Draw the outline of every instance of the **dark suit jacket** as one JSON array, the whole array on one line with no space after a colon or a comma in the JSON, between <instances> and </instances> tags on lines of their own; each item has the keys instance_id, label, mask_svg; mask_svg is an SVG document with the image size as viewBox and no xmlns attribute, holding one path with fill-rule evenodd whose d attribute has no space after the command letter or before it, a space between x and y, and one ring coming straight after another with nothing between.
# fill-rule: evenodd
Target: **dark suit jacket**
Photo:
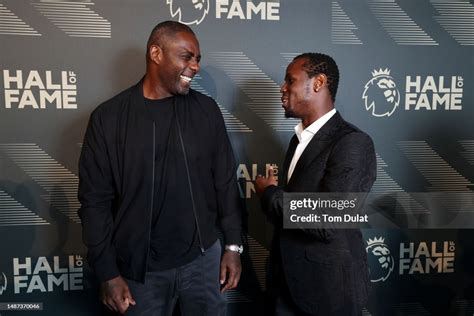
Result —
<instances>
[{"instance_id":1,"label":"dark suit jacket","mask_svg":"<svg viewBox=\"0 0 474 316\"><path fill-rule=\"evenodd\" d=\"M282 229L281 224L283 192L368 192L376 178L376 161L373 143L370 137L356 127L344 121L337 111L334 116L322 127L312 139L299 159L289 182L286 181L288 168L298 143L296 135L291 139L284 163L282 182L283 187L270 186L263 192L262 205L264 211L277 225L275 237L279 244L280 262L288 288L296 305L305 312L318 315L332 315L336 310L350 306L362 306L367 300L369 283L367 257L360 229L314 229L308 230Z\"/></svg>"}]
</instances>

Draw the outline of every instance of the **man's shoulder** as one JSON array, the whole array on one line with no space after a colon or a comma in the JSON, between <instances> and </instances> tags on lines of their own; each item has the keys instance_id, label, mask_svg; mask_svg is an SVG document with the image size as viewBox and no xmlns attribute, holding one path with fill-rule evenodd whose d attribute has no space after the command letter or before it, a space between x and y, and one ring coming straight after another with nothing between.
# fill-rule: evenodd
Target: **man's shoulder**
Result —
<instances>
[{"instance_id":1,"label":"man's shoulder","mask_svg":"<svg viewBox=\"0 0 474 316\"><path fill-rule=\"evenodd\" d=\"M124 105L128 104L131 96L133 92L137 85L134 85L120 92L111 98L103 102L98 106L97 106L93 112L93 115L99 115L104 116L111 115L115 113L121 109Z\"/></svg>"},{"instance_id":2,"label":"man's shoulder","mask_svg":"<svg viewBox=\"0 0 474 316\"><path fill-rule=\"evenodd\" d=\"M206 106L213 106L217 105L215 100L211 97L208 95L202 93L193 89L190 89L189 92L188 96L195 99L197 102Z\"/></svg>"},{"instance_id":3,"label":"man's shoulder","mask_svg":"<svg viewBox=\"0 0 474 316\"><path fill-rule=\"evenodd\" d=\"M362 150L371 150L375 147L372 138L367 133L357 126L343 119L340 113L336 118L333 127L335 131L332 136L333 144L333 152L338 153L342 151L357 149L357 151Z\"/></svg>"},{"instance_id":4,"label":"man's shoulder","mask_svg":"<svg viewBox=\"0 0 474 316\"><path fill-rule=\"evenodd\" d=\"M351 123L345 122L342 127L339 131L340 133L336 140L334 144L333 151L334 155L338 155L340 153L346 155L348 151L353 155L364 154L368 153L372 154L374 151L374 144L372 138L366 132L362 130L358 127Z\"/></svg>"},{"instance_id":5,"label":"man's shoulder","mask_svg":"<svg viewBox=\"0 0 474 316\"><path fill-rule=\"evenodd\" d=\"M198 91L191 89L187 96L193 99L200 106L195 109L199 108L202 112L204 112L208 117L212 117L214 119L221 116L221 111L217 103L213 98Z\"/></svg>"},{"instance_id":6,"label":"man's shoulder","mask_svg":"<svg viewBox=\"0 0 474 316\"><path fill-rule=\"evenodd\" d=\"M353 136L372 139L371 138L365 131L364 131L357 126L345 120L341 117L341 124L339 129L339 133L340 133L344 136L342 137Z\"/></svg>"}]
</instances>

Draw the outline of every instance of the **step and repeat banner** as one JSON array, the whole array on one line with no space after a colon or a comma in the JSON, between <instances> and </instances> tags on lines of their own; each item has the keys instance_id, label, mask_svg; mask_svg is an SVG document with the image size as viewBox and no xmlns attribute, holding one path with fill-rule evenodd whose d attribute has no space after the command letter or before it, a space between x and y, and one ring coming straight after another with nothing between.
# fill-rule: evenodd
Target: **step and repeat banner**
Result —
<instances>
[{"instance_id":1,"label":"step and repeat banner","mask_svg":"<svg viewBox=\"0 0 474 316\"><path fill-rule=\"evenodd\" d=\"M377 156L377 177L372 192L380 195L384 215L392 225L364 230L372 283L371 298L362 315L474 315L474 233L468 220L453 224L453 219L474 212L471 193L474 187L474 94L474 3L467 0L266 0L96 0L92 1L22 0L0 0L0 315L103 315L103 311L97 295L97 284L87 264L77 212L78 160L89 115L97 105L140 80L145 70L145 46L150 31L159 21L174 20L191 25L201 42L202 70L192 83L194 89L214 98L222 111L238 163L236 177L247 206L246 243L241 284L228 294L230 315L263 315L266 311L266 269L273 231L261 211L254 189L254 178L272 166L279 171L297 120L284 118L279 91L286 67L295 56L304 52L321 52L333 56L342 73L335 106L344 118L368 133L374 140ZM416 197L429 193L444 194L444 205L430 206L430 199ZM424 220L427 214L433 214L438 220L435 229ZM459 207L459 197L465 197L466 203Z\"/></svg>"}]
</instances>

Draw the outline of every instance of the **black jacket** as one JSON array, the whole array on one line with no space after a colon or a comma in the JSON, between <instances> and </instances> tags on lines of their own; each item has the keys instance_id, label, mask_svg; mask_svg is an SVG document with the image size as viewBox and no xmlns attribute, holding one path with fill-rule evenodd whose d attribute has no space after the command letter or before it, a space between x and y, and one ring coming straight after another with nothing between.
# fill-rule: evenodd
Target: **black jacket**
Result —
<instances>
[{"instance_id":1,"label":"black jacket","mask_svg":"<svg viewBox=\"0 0 474 316\"><path fill-rule=\"evenodd\" d=\"M276 235L278 257L275 261L281 264L285 280L294 302L305 312L317 315L333 315L337 310L342 308L362 306L367 300L369 286L367 256L360 229L312 229L308 230L286 229L278 228ZM275 221L281 222L283 192L368 192L376 178L376 161L374 147L370 137L357 128L343 120L337 112L314 136L304 151L297 163L289 182L286 183L287 171L298 143L296 135L292 138L285 159L283 171L283 187L270 186L264 192L262 203L263 210Z\"/></svg>"},{"instance_id":2,"label":"black jacket","mask_svg":"<svg viewBox=\"0 0 474 316\"><path fill-rule=\"evenodd\" d=\"M79 215L82 221L84 242L88 249L88 261L101 282L121 275L127 278L143 282L146 271L147 258L150 246L151 218L153 209L154 167L154 123L145 105L141 82L100 105L91 115L84 141L79 164L79 200L81 204ZM175 103L180 123L188 161L195 202L204 249L210 247L218 237L217 232L218 228L222 229L227 244L241 244L241 207L235 174L236 166L222 116L216 103L212 99L191 89L187 96L175 96ZM194 218L181 219L194 221ZM190 190L186 186L183 190Z\"/></svg>"}]
</instances>

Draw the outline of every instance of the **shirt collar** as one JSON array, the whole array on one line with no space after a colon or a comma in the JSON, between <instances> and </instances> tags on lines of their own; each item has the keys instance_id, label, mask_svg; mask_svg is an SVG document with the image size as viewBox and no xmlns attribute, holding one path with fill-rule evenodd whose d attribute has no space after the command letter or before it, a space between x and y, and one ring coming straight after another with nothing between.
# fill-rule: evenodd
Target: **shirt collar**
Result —
<instances>
[{"instance_id":1,"label":"shirt collar","mask_svg":"<svg viewBox=\"0 0 474 316\"><path fill-rule=\"evenodd\" d=\"M328 112L318 119L305 129L304 129L302 124L301 122L297 125L294 127L295 131L295 133L297 136L300 143L308 140L312 138L327 121L336 113L336 109L334 107L332 110Z\"/></svg>"}]
</instances>

